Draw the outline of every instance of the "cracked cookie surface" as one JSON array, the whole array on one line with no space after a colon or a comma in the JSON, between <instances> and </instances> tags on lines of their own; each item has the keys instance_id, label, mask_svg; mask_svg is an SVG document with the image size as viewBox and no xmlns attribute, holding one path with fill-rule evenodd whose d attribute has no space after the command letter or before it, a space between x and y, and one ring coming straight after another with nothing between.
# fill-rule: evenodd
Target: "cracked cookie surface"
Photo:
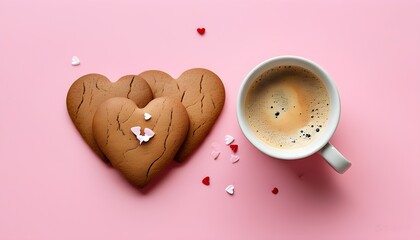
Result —
<instances>
[{"instance_id":1,"label":"cracked cookie surface","mask_svg":"<svg viewBox=\"0 0 420 240\"><path fill-rule=\"evenodd\" d=\"M150 88L145 80L138 76L133 75L129 75L122 77L115 83L110 82L109 79L102 75L98 74L89 74L81 77L73 83L68 92L67 97L67 110L74 124L85 141L94 151L100 158L106 162L108 161L104 154L99 149L92 135L92 120L98 106L106 100L115 97L125 97L134 101L138 107L143 107L152 100L153 96Z\"/></svg>"},{"instance_id":2,"label":"cracked cookie surface","mask_svg":"<svg viewBox=\"0 0 420 240\"><path fill-rule=\"evenodd\" d=\"M225 98L225 91L223 83L216 74L206 69L197 68L184 71L178 79L174 79L165 72L154 70L146 71L138 75L145 79L151 88L155 98L159 97L168 96L174 97L183 103L188 113L190 121L190 126L187 138L176 155L175 160L181 162L187 158L203 141L208 134L223 109Z\"/></svg>"},{"instance_id":3,"label":"cracked cookie surface","mask_svg":"<svg viewBox=\"0 0 420 240\"><path fill-rule=\"evenodd\" d=\"M138 108L134 102L128 99L118 97L109 99L99 106L93 120L93 132L95 140L102 151L110 161L114 168L120 171L130 183L141 188L145 186L172 161L179 148L187 135L189 128L189 118L185 108L179 100L169 97L165 97L157 98L153 100L143 108ZM131 131L131 127L140 126L143 134L146 127L150 129L156 134L147 142L143 142L141 145L135 135ZM149 121L144 118L144 113L148 113L152 116Z\"/></svg>"}]
</instances>

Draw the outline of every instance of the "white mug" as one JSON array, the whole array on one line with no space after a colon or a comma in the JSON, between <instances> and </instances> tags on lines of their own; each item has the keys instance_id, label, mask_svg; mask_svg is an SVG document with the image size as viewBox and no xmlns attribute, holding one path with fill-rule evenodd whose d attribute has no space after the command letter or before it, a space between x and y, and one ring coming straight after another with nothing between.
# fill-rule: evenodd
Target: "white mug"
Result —
<instances>
[{"instance_id":1,"label":"white mug","mask_svg":"<svg viewBox=\"0 0 420 240\"><path fill-rule=\"evenodd\" d=\"M340 99L338 91L332 79L327 72L315 63L305 58L294 56L279 56L267 60L261 63L251 70L242 82L237 99L237 116L240 127L247 139L258 149L264 153L272 157L285 160L295 160L303 158L319 152L325 159L338 173L343 173L350 168L351 164L329 141L334 133L338 125L340 116ZM264 72L271 69L283 65L293 65L302 67L314 73L325 85L330 98L330 109L328 121L322 135L314 142L304 147L296 149L282 149L271 146L259 139L251 129L246 117L245 100L250 87L255 80Z\"/></svg>"}]
</instances>

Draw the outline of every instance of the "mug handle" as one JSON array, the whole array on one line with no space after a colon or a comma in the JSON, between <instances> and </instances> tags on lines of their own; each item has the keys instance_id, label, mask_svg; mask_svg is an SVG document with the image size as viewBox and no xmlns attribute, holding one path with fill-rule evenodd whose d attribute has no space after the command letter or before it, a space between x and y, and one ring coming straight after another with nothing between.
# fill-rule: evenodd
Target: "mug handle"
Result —
<instances>
[{"instance_id":1,"label":"mug handle","mask_svg":"<svg viewBox=\"0 0 420 240\"><path fill-rule=\"evenodd\" d=\"M351 167L351 162L346 159L332 144L328 143L318 152L321 154L331 167L333 167L337 172L341 174L343 173Z\"/></svg>"}]
</instances>

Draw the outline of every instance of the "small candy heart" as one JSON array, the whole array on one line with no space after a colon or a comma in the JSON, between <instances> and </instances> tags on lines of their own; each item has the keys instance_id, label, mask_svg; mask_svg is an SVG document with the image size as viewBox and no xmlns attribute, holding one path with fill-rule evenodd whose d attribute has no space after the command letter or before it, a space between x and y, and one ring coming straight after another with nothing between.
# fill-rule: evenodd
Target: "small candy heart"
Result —
<instances>
[{"instance_id":1,"label":"small candy heart","mask_svg":"<svg viewBox=\"0 0 420 240\"><path fill-rule=\"evenodd\" d=\"M80 61L78 57L77 56L73 56L71 60L71 64L74 66L80 65Z\"/></svg>"},{"instance_id":2,"label":"small candy heart","mask_svg":"<svg viewBox=\"0 0 420 240\"><path fill-rule=\"evenodd\" d=\"M219 151L214 151L214 149L211 153L212 158L215 160L219 157L220 153Z\"/></svg>"},{"instance_id":3,"label":"small candy heart","mask_svg":"<svg viewBox=\"0 0 420 240\"><path fill-rule=\"evenodd\" d=\"M230 147L234 153L236 153L238 149L238 145L234 144L230 145Z\"/></svg>"},{"instance_id":4,"label":"small candy heart","mask_svg":"<svg viewBox=\"0 0 420 240\"><path fill-rule=\"evenodd\" d=\"M137 136L138 135L142 134L141 133L141 127L139 126L135 126L131 128L132 133Z\"/></svg>"},{"instance_id":5,"label":"small candy heart","mask_svg":"<svg viewBox=\"0 0 420 240\"><path fill-rule=\"evenodd\" d=\"M144 118L146 121L150 119L151 119L152 116L148 113L146 113L148 112L144 113Z\"/></svg>"},{"instance_id":6,"label":"small candy heart","mask_svg":"<svg viewBox=\"0 0 420 240\"><path fill-rule=\"evenodd\" d=\"M206 176L202 181L203 184L208 186L209 184L210 186L210 180L209 176Z\"/></svg>"},{"instance_id":7,"label":"small candy heart","mask_svg":"<svg viewBox=\"0 0 420 240\"><path fill-rule=\"evenodd\" d=\"M232 185L228 185L230 186L227 186L225 190L227 190L225 191L231 195L235 194L234 193L234 186Z\"/></svg>"},{"instance_id":8,"label":"small candy heart","mask_svg":"<svg viewBox=\"0 0 420 240\"><path fill-rule=\"evenodd\" d=\"M145 128L144 133L145 131L145 136L147 136L151 138L152 137L155 135L154 131L148 128Z\"/></svg>"},{"instance_id":9,"label":"small candy heart","mask_svg":"<svg viewBox=\"0 0 420 240\"><path fill-rule=\"evenodd\" d=\"M240 157L237 155L233 155L232 153L230 160L232 163L233 164L239 161Z\"/></svg>"},{"instance_id":10,"label":"small candy heart","mask_svg":"<svg viewBox=\"0 0 420 240\"><path fill-rule=\"evenodd\" d=\"M272 190L273 195L274 194L277 194L279 191L277 187L274 187Z\"/></svg>"},{"instance_id":11,"label":"small candy heart","mask_svg":"<svg viewBox=\"0 0 420 240\"><path fill-rule=\"evenodd\" d=\"M228 135L225 136L225 141L226 145L227 145L231 144L234 140L234 138L232 136Z\"/></svg>"},{"instance_id":12,"label":"small candy heart","mask_svg":"<svg viewBox=\"0 0 420 240\"><path fill-rule=\"evenodd\" d=\"M197 28L197 32L201 35L204 35L205 31L205 28Z\"/></svg>"}]
</instances>

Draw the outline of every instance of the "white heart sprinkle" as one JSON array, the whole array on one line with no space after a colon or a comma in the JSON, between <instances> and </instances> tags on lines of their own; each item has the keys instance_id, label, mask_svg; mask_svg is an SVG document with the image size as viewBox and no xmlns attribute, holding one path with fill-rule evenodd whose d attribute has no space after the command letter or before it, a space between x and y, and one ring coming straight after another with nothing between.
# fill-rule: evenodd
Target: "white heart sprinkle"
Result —
<instances>
[{"instance_id":1,"label":"white heart sprinkle","mask_svg":"<svg viewBox=\"0 0 420 240\"><path fill-rule=\"evenodd\" d=\"M231 195L235 194L234 193L234 186L232 185L228 185L230 186L227 186L225 190L227 190L225 191Z\"/></svg>"},{"instance_id":2,"label":"white heart sprinkle","mask_svg":"<svg viewBox=\"0 0 420 240\"><path fill-rule=\"evenodd\" d=\"M239 161L240 159L241 158L237 155L234 155L232 154L230 159L232 163L233 164Z\"/></svg>"},{"instance_id":3,"label":"white heart sprinkle","mask_svg":"<svg viewBox=\"0 0 420 240\"><path fill-rule=\"evenodd\" d=\"M146 113L148 112L144 113L144 118L146 121L150 119L151 119L152 116L148 113Z\"/></svg>"},{"instance_id":4,"label":"white heart sprinkle","mask_svg":"<svg viewBox=\"0 0 420 240\"><path fill-rule=\"evenodd\" d=\"M220 153L219 151L214 151L214 149L211 153L212 158L215 160L219 157Z\"/></svg>"},{"instance_id":5,"label":"white heart sprinkle","mask_svg":"<svg viewBox=\"0 0 420 240\"><path fill-rule=\"evenodd\" d=\"M234 138L232 136L228 135L225 136L225 141L226 145L227 145L231 144L234 140Z\"/></svg>"},{"instance_id":6,"label":"white heart sprinkle","mask_svg":"<svg viewBox=\"0 0 420 240\"><path fill-rule=\"evenodd\" d=\"M71 64L74 66L80 65L80 61L78 57L77 56L73 56L71 60Z\"/></svg>"}]
</instances>

